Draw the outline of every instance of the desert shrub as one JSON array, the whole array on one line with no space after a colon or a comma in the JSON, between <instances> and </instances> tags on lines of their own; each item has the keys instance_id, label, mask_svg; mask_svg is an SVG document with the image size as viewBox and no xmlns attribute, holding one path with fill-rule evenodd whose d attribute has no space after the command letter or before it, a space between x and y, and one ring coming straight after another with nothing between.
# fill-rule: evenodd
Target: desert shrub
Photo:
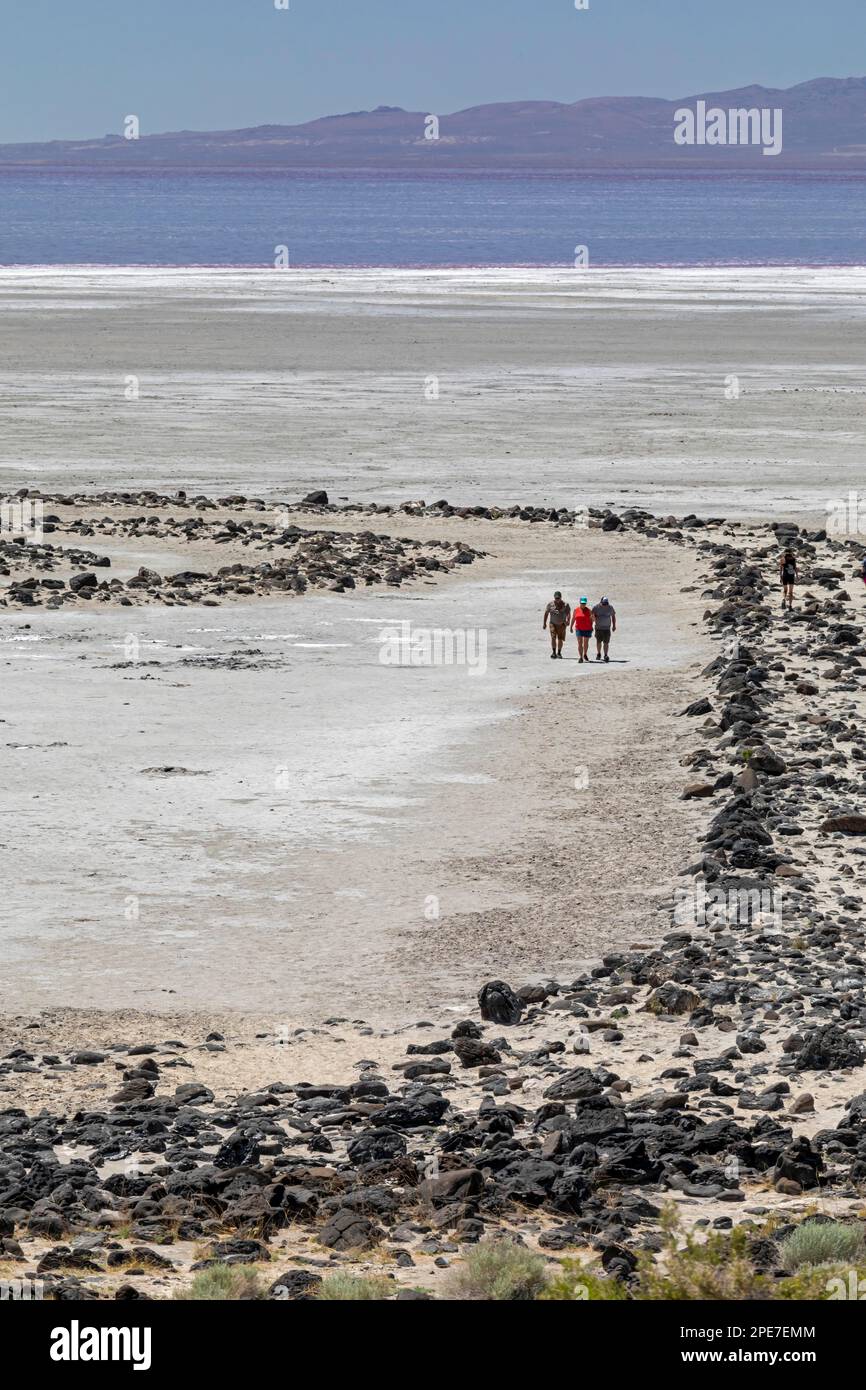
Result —
<instances>
[{"instance_id":1,"label":"desert shrub","mask_svg":"<svg viewBox=\"0 0 866 1390\"><path fill-rule=\"evenodd\" d=\"M699 1241L690 1232L680 1248L676 1218L668 1216L665 1223L666 1241L664 1259L656 1266L649 1255L642 1257L630 1295L640 1301L822 1301L830 1299L839 1280L847 1291L850 1276L860 1277L860 1270L853 1264L854 1256L864 1254L863 1228L847 1226L844 1231L859 1231L859 1242L855 1245L849 1235L845 1243L839 1242L831 1254L832 1237L821 1245L808 1233L799 1240L813 1255L823 1251L824 1261L835 1260L816 1267L804 1259L795 1274L780 1278L756 1269L749 1257L749 1233L741 1228L730 1233L710 1232L705 1241ZM780 1244L781 1250L801 1231L810 1226L820 1231L840 1227L841 1223L806 1222Z\"/></svg>"},{"instance_id":2,"label":"desert shrub","mask_svg":"<svg viewBox=\"0 0 866 1390\"><path fill-rule=\"evenodd\" d=\"M853 1263L864 1254L864 1228L860 1223L822 1222L806 1220L780 1243L781 1260L785 1269L794 1272L806 1266L845 1262Z\"/></svg>"},{"instance_id":3,"label":"desert shrub","mask_svg":"<svg viewBox=\"0 0 866 1390\"><path fill-rule=\"evenodd\" d=\"M781 1277L754 1264L756 1233L740 1227L729 1233L712 1231L700 1240L693 1231L683 1236L676 1207L668 1206L662 1212L660 1223L666 1240L658 1263L650 1252L641 1253L634 1275L627 1284L574 1260L561 1261L561 1271L550 1280L540 1297L545 1300L568 1301L750 1301L820 1301L858 1297L861 1289L866 1291L866 1227L860 1223L806 1221L779 1241L780 1261L791 1273ZM771 1241L777 1220L771 1219L759 1234L758 1245Z\"/></svg>"},{"instance_id":4,"label":"desert shrub","mask_svg":"<svg viewBox=\"0 0 866 1390\"><path fill-rule=\"evenodd\" d=\"M700 1242L692 1232L687 1233L683 1246L679 1245L676 1220L666 1222L666 1239L663 1260L659 1265L654 1264L651 1257L642 1259L632 1293L638 1301L732 1301L768 1298L767 1280L753 1265L747 1253L747 1233L741 1229L729 1233L711 1232Z\"/></svg>"},{"instance_id":5,"label":"desert shrub","mask_svg":"<svg viewBox=\"0 0 866 1390\"><path fill-rule=\"evenodd\" d=\"M773 1297L781 1301L821 1301L843 1298L860 1297L860 1290L866 1290L866 1267L845 1265L823 1265L819 1266L805 1266L795 1274L775 1281Z\"/></svg>"},{"instance_id":6,"label":"desert shrub","mask_svg":"<svg viewBox=\"0 0 866 1390\"><path fill-rule=\"evenodd\" d=\"M174 1294L175 1299L185 1301L235 1301L264 1299L265 1293L258 1272L248 1266L216 1264L196 1274L190 1286Z\"/></svg>"},{"instance_id":7,"label":"desert shrub","mask_svg":"<svg viewBox=\"0 0 866 1390\"><path fill-rule=\"evenodd\" d=\"M338 1272L324 1279L315 1294L318 1299L337 1301L365 1301L384 1300L392 1297L396 1290L394 1282L382 1276L360 1276L342 1272Z\"/></svg>"},{"instance_id":8,"label":"desert shrub","mask_svg":"<svg viewBox=\"0 0 866 1390\"><path fill-rule=\"evenodd\" d=\"M480 1242L469 1252L461 1265L454 1269L448 1281L447 1296L452 1299L474 1301L500 1301L535 1300L545 1288L548 1280L547 1267L544 1259L512 1241Z\"/></svg>"},{"instance_id":9,"label":"desert shrub","mask_svg":"<svg viewBox=\"0 0 866 1390\"><path fill-rule=\"evenodd\" d=\"M866 1267L845 1265L808 1266L789 1277L775 1278L753 1270L745 1271L739 1259L733 1269L688 1258L677 1261L674 1270L642 1270L631 1290L620 1281L583 1268L575 1262L567 1262L562 1275L554 1278L540 1296L542 1300L571 1301L620 1301L633 1298L639 1301L716 1301L720 1300L793 1301L821 1301L859 1297L859 1290L866 1290Z\"/></svg>"},{"instance_id":10,"label":"desert shrub","mask_svg":"<svg viewBox=\"0 0 866 1390\"><path fill-rule=\"evenodd\" d=\"M562 1261L562 1272L550 1280L539 1296L541 1301L626 1301L629 1296L626 1286L618 1279L600 1274L582 1265L577 1260Z\"/></svg>"}]
</instances>

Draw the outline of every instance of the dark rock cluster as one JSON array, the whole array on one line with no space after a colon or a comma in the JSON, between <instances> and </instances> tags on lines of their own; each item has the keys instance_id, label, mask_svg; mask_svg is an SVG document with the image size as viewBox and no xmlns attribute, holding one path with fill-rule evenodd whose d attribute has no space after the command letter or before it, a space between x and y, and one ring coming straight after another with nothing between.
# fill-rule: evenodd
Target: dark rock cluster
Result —
<instances>
[{"instance_id":1,"label":"dark rock cluster","mask_svg":"<svg viewBox=\"0 0 866 1390\"><path fill-rule=\"evenodd\" d=\"M14 539L0 539L0 576L8 576L11 582L0 591L0 605L37 606L47 600L49 606L55 607L65 600L90 597L109 588L91 571L110 567L110 560L92 552L73 547L59 547L47 542L32 543ZM62 564L78 567L80 572L72 576L69 581L52 574Z\"/></svg>"},{"instance_id":2,"label":"dark rock cluster","mask_svg":"<svg viewBox=\"0 0 866 1390\"><path fill-rule=\"evenodd\" d=\"M100 579L95 570L110 568L110 558L44 541L38 544L0 540L0 573L15 576L1 594L0 605L58 607L90 600L130 606L156 602L172 606L200 603L210 607L229 597L300 595L311 589L342 593L360 586L384 584L396 588L405 582L447 573L460 565L470 564L482 554L464 543L447 540L420 541L362 531L349 533L262 523L226 521L209 537L197 517L179 527L155 517L153 527L138 528L147 519L108 519L104 524L75 522L63 530L90 536L103 529L110 535L212 539L215 543L230 542L267 551L271 557L256 563L234 562L211 572L187 569L164 575L143 566L130 580ZM52 573L62 566L81 567L66 580ZM26 579L17 575L20 570L28 571Z\"/></svg>"}]
</instances>

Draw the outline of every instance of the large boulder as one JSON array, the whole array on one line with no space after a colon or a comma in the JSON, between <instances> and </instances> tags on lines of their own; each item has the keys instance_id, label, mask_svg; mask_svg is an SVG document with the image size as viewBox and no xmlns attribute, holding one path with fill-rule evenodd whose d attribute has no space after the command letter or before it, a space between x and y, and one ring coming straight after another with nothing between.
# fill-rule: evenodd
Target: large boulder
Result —
<instances>
[{"instance_id":1,"label":"large boulder","mask_svg":"<svg viewBox=\"0 0 866 1390\"><path fill-rule=\"evenodd\" d=\"M258 1155L258 1135L253 1131L246 1131L238 1130L233 1132L225 1142L221 1145L213 1159L214 1167L221 1169L231 1169L256 1162Z\"/></svg>"},{"instance_id":2,"label":"large boulder","mask_svg":"<svg viewBox=\"0 0 866 1390\"><path fill-rule=\"evenodd\" d=\"M501 1054L492 1044L468 1038L463 1038L455 1041L454 1050L463 1068L474 1068L487 1065L495 1065L501 1061Z\"/></svg>"},{"instance_id":3,"label":"large boulder","mask_svg":"<svg viewBox=\"0 0 866 1390\"><path fill-rule=\"evenodd\" d=\"M562 1171L557 1164L540 1159L530 1158L517 1158L493 1176L498 1191L501 1195L529 1206L538 1206L545 1202L554 1183L560 1176Z\"/></svg>"},{"instance_id":4,"label":"large boulder","mask_svg":"<svg viewBox=\"0 0 866 1390\"><path fill-rule=\"evenodd\" d=\"M369 1248L379 1240L381 1233L373 1223L357 1211L347 1208L342 1208L336 1212L318 1236L319 1244L335 1250L357 1250Z\"/></svg>"},{"instance_id":5,"label":"large boulder","mask_svg":"<svg viewBox=\"0 0 866 1390\"><path fill-rule=\"evenodd\" d=\"M700 1003L700 996L693 990L672 981L666 981L653 990L646 1003L647 1010L655 1014L681 1014L693 1012Z\"/></svg>"},{"instance_id":6,"label":"large boulder","mask_svg":"<svg viewBox=\"0 0 866 1390\"><path fill-rule=\"evenodd\" d=\"M204 1104L214 1101L214 1094L209 1088L198 1082L183 1083L175 1089L175 1099L182 1104Z\"/></svg>"},{"instance_id":7,"label":"large boulder","mask_svg":"<svg viewBox=\"0 0 866 1390\"><path fill-rule=\"evenodd\" d=\"M782 1180L795 1183L804 1189L818 1186L818 1176L824 1165L822 1158L812 1147L807 1137L800 1137L782 1151L777 1158L773 1173L774 1184Z\"/></svg>"},{"instance_id":8,"label":"large boulder","mask_svg":"<svg viewBox=\"0 0 866 1390\"><path fill-rule=\"evenodd\" d=\"M71 591L76 593L84 591L86 589L95 589L99 583L95 574L89 573L77 574L73 575L69 581L69 587Z\"/></svg>"},{"instance_id":9,"label":"large boulder","mask_svg":"<svg viewBox=\"0 0 866 1390\"><path fill-rule=\"evenodd\" d=\"M517 1025L522 1018L523 1005L520 999L505 982L497 980L486 983L479 992L478 999L482 1019L505 1026Z\"/></svg>"},{"instance_id":10,"label":"large boulder","mask_svg":"<svg viewBox=\"0 0 866 1390\"><path fill-rule=\"evenodd\" d=\"M276 1231L292 1224L301 1216L311 1219L315 1214L318 1202L314 1193L302 1187L276 1184L272 1188L250 1192L227 1205L222 1220L226 1227L260 1234L266 1238Z\"/></svg>"},{"instance_id":11,"label":"large boulder","mask_svg":"<svg viewBox=\"0 0 866 1390\"><path fill-rule=\"evenodd\" d=\"M380 1128L363 1134L348 1144L347 1153L349 1161L356 1166L377 1162L384 1162L406 1154L408 1145L402 1135L388 1128Z\"/></svg>"},{"instance_id":12,"label":"large boulder","mask_svg":"<svg viewBox=\"0 0 866 1390\"><path fill-rule=\"evenodd\" d=\"M435 1206L445 1205L481 1195L483 1188L483 1175L477 1168L462 1168L445 1172L436 1177L425 1180L419 1186L419 1194Z\"/></svg>"},{"instance_id":13,"label":"large boulder","mask_svg":"<svg viewBox=\"0 0 866 1390\"><path fill-rule=\"evenodd\" d=\"M371 1116L371 1124L378 1128L402 1130L437 1124L449 1108L450 1102L436 1091L428 1090L403 1101L393 1101L383 1106Z\"/></svg>"},{"instance_id":14,"label":"large boulder","mask_svg":"<svg viewBox=\"0 0 866 1390\"><path fill-rule=\"evenodd\" d=\"M592 1071L584 1067L577 1067L563 1074L543 1092L545 1099L565 1101L599 1095L604 1088Z\"/></svg>"},{"instance_id":15,"label":"large boulder","mask_svg":"<svg viewBox=\"0 0 866 1390\"><path fill-rule=\"evenodd\" d=\"M705 696L687 706L680 714L685 716L696 717L701 715L711 713L712 707L710 702Z\"/></svg>"},{"instance_id":16,"label":"large boulder","mask_svg":"<svg viewBox=\"0 0 866 1390\"><path fill-rule=\"evenodd\" d=\"M299 1269L290 1269L275 1280L268 1290L268 1299L283 1301L315 1301L318 1289L322 1282L322 1277L311 1271Z\"/></svg>"},{"instance_id":17,"label":"large boulder","mask_svg":"<svg viewBox=\"0 0 866 1390\"><path fill-rule=\"evenodd\" d=\"M864 1062L864 1053L856 1039L839 1026L831 1023L815 1029L807 1034L802 1048L795 1056L796 1070L835 1070L851 1067L861 1067Z\"/></svg>"},{"instance_id":18,"label":"large boulder","mask_svg":"<svg viewBox=\"0 0 866 1390\"><path fill-rule=\"evenodd\" d=\"M766 745L762 745L753 751L749 760L748 767L771 776L782 775L787 769L785 762L774 750Z\"/></svg>"},{"instance_id":19,"label":"large boulder","mask_svg":"<svg viewBox=\"0 0 866 1390\"><path fill-rule=\"evenodd\" d=\"M846 813L829 817L821 823L820 830L827 833L840 832L851 835L866 835L866 815L851 813Z\"/></svg>"},{"instance_id":20,"label":"large boulder","mask_svg":"<svg viewBox=\"0 0 866 1390\"><path fill-rule=\"evenodd\" d=\"M694 799L707 797L711 797L714 793L715 788L712 783L701 781L689 783L685 786L681 795L681 800Z\"/></svg>"}]
</instances>

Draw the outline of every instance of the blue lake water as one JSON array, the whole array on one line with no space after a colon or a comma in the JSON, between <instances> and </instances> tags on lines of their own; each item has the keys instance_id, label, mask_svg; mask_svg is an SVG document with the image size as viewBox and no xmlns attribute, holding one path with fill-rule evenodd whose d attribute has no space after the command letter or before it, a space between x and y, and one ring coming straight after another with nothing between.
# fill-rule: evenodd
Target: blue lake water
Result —
<instances>
[{"instance_id":1,"label":"blue lake water","mask_svg":"<svg viewBox=\"0 0 866 1390\"><path fill-rule=\"evenodd\" d=\"M268 266L284 246L291 266L572 266L577 246L586 246L589 265L846 265L866 263L866 178L855 176L496 176L453 175L439 178L383 175L285 174L110 174L0 171L0 265L46 264Z\"/></svg>"}]
</instances>

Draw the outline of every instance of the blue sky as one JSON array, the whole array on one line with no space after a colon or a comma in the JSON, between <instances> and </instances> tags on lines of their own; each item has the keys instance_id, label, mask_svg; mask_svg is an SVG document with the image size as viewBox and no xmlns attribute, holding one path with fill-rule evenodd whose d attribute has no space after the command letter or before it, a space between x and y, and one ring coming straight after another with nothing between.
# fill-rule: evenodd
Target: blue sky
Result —
<instances>
[{"instance_id":1,"label":"blue sky","mask_svg":"<svg viewBox=\"0 0 866 1390\"><path fill-rule=\"evenodd\" d=\"M589 11L576 11L573 0L289 0L289 10L277 10L273 0L0 0L0 142L93 136L120 130L126 113L139 114L143 134L162 130L227 128L265 123L292 123L327 114L388 104L442 114L484 102L525 98L570 101L593 95L659 95L673 97L750 83L784 87L817 76L851 76L866 73L866 0L589 0Z\"/></svg>"}]
</instances>

